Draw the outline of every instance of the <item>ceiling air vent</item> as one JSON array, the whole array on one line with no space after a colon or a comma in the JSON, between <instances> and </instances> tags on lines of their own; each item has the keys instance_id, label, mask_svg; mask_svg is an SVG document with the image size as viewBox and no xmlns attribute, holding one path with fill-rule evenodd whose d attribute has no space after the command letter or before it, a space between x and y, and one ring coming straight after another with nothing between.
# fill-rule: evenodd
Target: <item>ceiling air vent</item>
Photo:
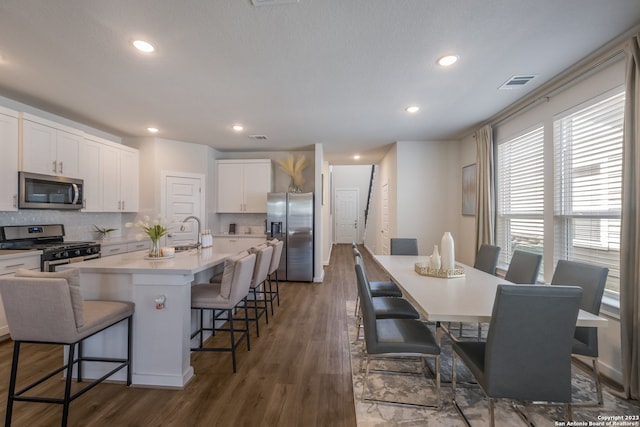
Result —
<instances>
[{"instance_id":1,"label":"ceiling air vent","mask_svg":"<svg viewBox=\"0 0 640 427\"><path fill-rule=\"evenodd\" d=\"M501 90L515 89L523 87L536 77L536 75L517 75L513 76L501 86L498 88Z\"/></svg>"},{"instance_id":2,"label":"ceiling air vent","mask_svg":"<svg viewBox=\"0 0 640 427\"><path fill-rule=\"evenodd\" d=\"M257 140L266 140L268 139L266 135L249 135L249 138Z\"/></svg>"},{"instance_id":3,"label":"ceiling air vent","mask_svg":"<svg viewBox=\"0 0 640 427\"><path fill-rule=\"evenodd\" d=\"M290 4L299 3L299 0L251 0L253 5L256 6L270 6L280 4Z\"/></svg>"}]
</instances>

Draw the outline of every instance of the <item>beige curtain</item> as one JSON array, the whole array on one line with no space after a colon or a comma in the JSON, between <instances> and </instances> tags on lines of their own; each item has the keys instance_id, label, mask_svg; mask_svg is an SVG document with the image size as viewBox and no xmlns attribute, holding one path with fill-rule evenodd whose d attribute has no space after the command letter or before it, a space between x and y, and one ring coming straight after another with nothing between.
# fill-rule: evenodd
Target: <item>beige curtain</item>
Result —
<instances>
[{"instance_id":1,"label":"beige curtain","mask_svg":"<svg viewBox=\"0 0 640 427\"><path fill-rule=\"evenodd\" d=\"M495 244L494 228L495 224L495 200L494 155L493 132L490 125L486 125L474 133L477 147L476 174L477 189L476 194L476 248L478 249L482 243Z\"/></svg>"},{"instance_id":2,"label":"beige curtain","mask_svg":"<svg viewBox=\"0 0 640 427\"><path fill-rule=\"evenodd\" d=\"M626 90L623 147L622 218L621 231L620 288L620 309L622 365L624 392L627 398L640 399L640 213L638 209L640 202L640 33L631 38L627 51Z\"/></svg>"}]
</instances>

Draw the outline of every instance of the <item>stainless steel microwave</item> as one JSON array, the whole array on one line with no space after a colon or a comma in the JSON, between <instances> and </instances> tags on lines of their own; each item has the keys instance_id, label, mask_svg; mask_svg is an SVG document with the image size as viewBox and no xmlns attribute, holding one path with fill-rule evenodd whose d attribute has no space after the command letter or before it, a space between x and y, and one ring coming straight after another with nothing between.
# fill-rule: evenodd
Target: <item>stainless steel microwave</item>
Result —
<instances>
[{"instance_id":1,"label":"stainless steel microwave","mask_svg":"<svg viewBox=\"0 0 640 427\"><path fill-rule=\"evenodd\" d=\"M78 210L83 207L83 180L57 176L53 176L24 172L19 172L19 193L18 208L23 209L41 209Z\"/></svg>"}]
</instances>

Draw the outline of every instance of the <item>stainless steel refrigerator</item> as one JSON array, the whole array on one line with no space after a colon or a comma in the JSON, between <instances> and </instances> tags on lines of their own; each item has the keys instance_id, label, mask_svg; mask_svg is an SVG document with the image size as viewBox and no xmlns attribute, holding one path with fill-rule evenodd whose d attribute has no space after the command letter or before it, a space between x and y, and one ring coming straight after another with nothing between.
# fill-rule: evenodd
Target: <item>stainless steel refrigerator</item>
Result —
<instances>
[{"instance_id":1,"label":"stainless steel refrigerator","mask_svg":"<svg viewBox=\"0 0 640 427\"><path fill-rule=\"evenodd\" d=\"M292 281L313 281L314 226L313 193L269 193L267 201L267 232L270 238L276 238L284 242L284 246L280 266L278 270L278 279Z\"/></svg>"}]
</instances>

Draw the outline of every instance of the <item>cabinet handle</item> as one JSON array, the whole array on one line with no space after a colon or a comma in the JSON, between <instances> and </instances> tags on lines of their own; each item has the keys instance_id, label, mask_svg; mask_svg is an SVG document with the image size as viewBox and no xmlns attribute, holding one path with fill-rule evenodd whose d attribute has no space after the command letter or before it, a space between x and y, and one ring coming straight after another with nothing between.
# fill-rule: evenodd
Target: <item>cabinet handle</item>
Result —
<instances>
[{"instance_id":1,"label":"cabinet handle","mask_svg":"<svg viewBox=\"0 0 640 427\"><path fill-rule=\"evenodd\" d=\"M112 248L114 249L110 249L109 252L118 252L122 249L118 248Z\"/></svg>"},{"instance_id":2,"label":"cabinet handle","mask_svg":"<svg viewBox=\"0 0 640 427\"><path fill-rule=\"evenodd\" d=\"M118 201L118 210L121 210L121 201Z\"/></svg>"},{"instance_id":3,"label":"cabinet handle","mask_svg":"<svg viewBox=\"0 0 640 427\"><path fill-rule=\"evenodd\" d=\"M57 161L54 160L52 163L53 169L52 171L54 174L57 173Z\"/></svg>"},{"instance_id":4,"label":"cabinet handle","mask_svg":"<svg viewBox=\"0 0 640 427\"><path fill-rule=\"evenodd\" d=\"M86 199L83 199L82 205L83 209L86 208Z\"/></svg>"},{"instance_id":5,"label":"cabinet handle","mask_svg":"<svg viewBox=\"0 0 640 427\"><path fill-rule=\"evenodd\" d=\"M125 202L123 199L122 204L122 209L124 212L125 208Z\"/></svg>"},{"instance_id":6,"label":"cabinet handle","mask_svg":"<svg viewBox=\"0 0 640 427\"><path fill-rule=\"evenodd\" d=\"M13 197L13 207L16 208L17 208L17 194L14 194Z\"/></svg>"},{"instance_id":7,"label":"cabinet handle","mask_svg":"<svg viewBox=\"0 0 640 427\"><path fill-rule=\"evenodd\" d=\"M20 264L9 265L5 266L5 269L11 269L19 267L24 266L24 263L18 263Z\"/></svg>"},{"instance_id":8,"label":"cabinet handle","mask_svg":"<svg viewBox=\"0 0 640 427\"><path fill-rule=\"evenodd\" d=\"M62 174L63 174L63 163L61 160L59 163L59 173Z\"/></svg>"}]
</instances>

